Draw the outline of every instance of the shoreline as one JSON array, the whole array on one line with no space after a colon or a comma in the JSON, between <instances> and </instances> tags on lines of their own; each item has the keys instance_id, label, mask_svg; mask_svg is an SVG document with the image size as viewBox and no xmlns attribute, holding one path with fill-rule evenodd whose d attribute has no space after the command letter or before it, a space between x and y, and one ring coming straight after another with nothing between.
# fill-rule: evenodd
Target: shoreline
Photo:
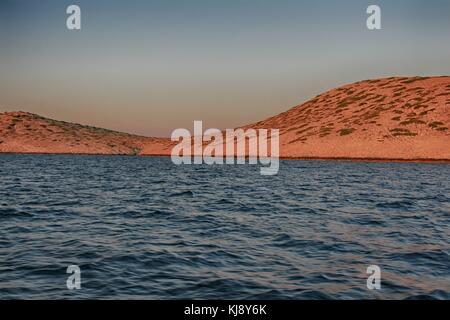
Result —
<instances>
[{"instance_id":1,"label":"shoreline","mask_svg":"<svg viewBox=\"0 0 450 320\"><path fill-rule=\"evenodd\" d=\"M414 159L392 158L364 158L342 157L279 157L279 160L294 161L312 161L335 162L346 162L389 163L419 163L442 164L450 164L450 159L415 158ZM80 156L113 156L142 157L171 157L167 154L146 154L142 155L124 154L89 153L56 153L34 152L0 152L0 155L46 155L53 156L51 155Z\"/></svg>"}]
</instances>

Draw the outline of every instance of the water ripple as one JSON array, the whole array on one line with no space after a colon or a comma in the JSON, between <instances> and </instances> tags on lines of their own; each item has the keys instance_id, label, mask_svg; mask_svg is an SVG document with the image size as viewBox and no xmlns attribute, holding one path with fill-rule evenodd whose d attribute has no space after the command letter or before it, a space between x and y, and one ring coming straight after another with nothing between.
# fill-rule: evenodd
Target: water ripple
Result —
<instances>
[{"instance_id":1,"label":"water ripple","mask_svg":"<svg viewBox=\"0 0 450 320\"><path fill-rule=\"evenodd\" d=\"M448 181L450 166L443 164L317 162L282 161L278 176L261 176L257 166L174 166L168 158L0 155L0 299L83 299L87 298L178 299L450 299L450 185ZM374 263L382 268L382 291L371 291L366 288L366 267ZM66 289L66 267L72 264L79 265L82 271L82 290L70 291Z\"/></svg>"}]
</instances>

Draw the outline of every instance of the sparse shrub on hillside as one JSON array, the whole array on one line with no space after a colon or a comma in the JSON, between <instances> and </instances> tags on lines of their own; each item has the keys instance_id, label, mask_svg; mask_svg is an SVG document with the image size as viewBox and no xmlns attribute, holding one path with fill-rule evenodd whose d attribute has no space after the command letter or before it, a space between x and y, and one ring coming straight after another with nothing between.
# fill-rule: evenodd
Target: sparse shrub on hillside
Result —
<instances>
[{"instance_id":1,"label":"sparse shrub on hillside","mask_svg":"<svg viewBox=\"0 0 450 320\"><path fill-rule=\"evenodd\" d=\"M345 108L340 108L342 109L337 109L335 112L335 114L339 114L349 109Z\"/></svg>"},{"instance_id":2,"label":"sparse shrub on hillside","mask_svg":"<svg viewBox=\"0 0 450 320\"><path fill-rule=\"evenodd\" d=\"M336 113L342 112L343 109L345 109L353 103L357 102L358 101L367 99L370 96L367 94L363 95L359 95L347 97L343 99L337 104L336 109L337 109Z\"/></svg>"},{"instance_id":3,"label":"sparse shrub on hillside","mask_svg":"<svg viewBox=\"0 0 450 320\"><path fill-rule=\"evenodd\" d=\"M425 89L421 87L414 87L412 88L406 89L407 92L413 92L420 93Z\"/></svg>"},{"instance_id":4,"label":"sparse shrub on hillside","mask_svg":"<svg viewBox=\"0 0 450 320\"><path fill-rule=\"evenodd\" d=\"M312 128L313 130L313 127L309 127L298 131L296 131L296 134L299 135L311 130Z\"/></svg>"},{"instance_id":5,"label":"sparse shrub on hillside","mask_svg":"<svg viewBox=\"0 0 450 320\"><path fill-rule=\"evenodd\" d=\"M357 130L353 128L343 128L345 129L341 129L339 132L341 137L342 136L343 136L351 134L355 131Z\"/></svg>"},{"instance_id":6,"label":"sparse shrub on hillside","mask_svg":"<svg viewBox=\"0 0 450 320\"><path fill-rule=\"evenodd\" d=\"M409 119L405 121L400 122L400 125L404 125L419 124L425 124L425 122L416 118L411 118L413 119Z\"/></svg>"},{"instance_id":7,"label":"sparse shrub on hillside","mask_svg":"<svg viewBox=\"0 0 450 320\"><path fill-rule=\"evenodd\" d=\"M412 104L408 103L407 103L401 107L404 108L408 109L412 107Z\"/></svg>"},{"instance_id":8,"label":"sparse shrub on hillside","mask_svg":"<svg viewBox=\"0 0 450 320\"><path fill-rule=\"evenodd\" d=\"M287 143L290 144L301 141L301 142L305 142L307 139L308 138L300 137L298 138L297 138Z\"/></svg>"},{"instance_id":9,"label":"sparse shrub on hillside","mask_svg":"<svg viewBox=\"0 0 450 320\"><path fill-rule=\"evenodd\" d=\"M447 131L448 129L447 127L443 127L441 126L445 124L444 123L439 121L434 121L430 123L429 122L428 126L433 129L440 131Z\"/></svg>"},{"instance_id":10,"label":"sparse shrub on hillside","mask_svg":"<svg viewBox=\"0 0 450 320\"><path fill-rule=\"evenodd\" d=\"M417 136L417 133L410 132L407 132L403 133L395 133L392 135L396 137L399 136Z\"/></svg>"},{"instance_id":11,"label":"sparse shrub on hillside","mask_svg":"<svg viewBox=\"0 0 450 320\"><path fill-rule=\"evenodd\" d=\"M432 128L436 128L442 125L443 125L443 123L439 121L434 121L428 124L428 126Z\"/></svg>"},{"instance_id":12,"label":"sparse shrub on hillside","mask_svg":"<svg viewBox=\"0 0 450 320\"><path fill-rule=\"evenodd\" d=\"M430 77L416 77L409 79L401 82L405 84L410 84L416 82L416 81L420 81L428 79Z\"/></svg>"},{"instance_id":13,"label":"sparse shrub on hillside","mask_svg":"<svg viewBox=\"0 0 450 320\"><path fill-rule=\"evenodd\" d=\"M368 120L379 116L379 111L370 111L368 112L364 114L363 113L363 118L364 120Z\"/></svg>"},{"instance_id":14,"label":"sparse shrub on hillside","mask_svg":"<svg viewBox=\"0 0 450 320\"><path fill-rule=\"evenodd\" d=\"M329 135L332 132L333 128L334 127L322 127L320 130L319 135L320 137L324 137Z\"/></svg>"},{"instance_id":15,"label":"sparse shrub on hillside","mask_svg":"<svg viewBox=\"0 0 450 320\"><path fill-rule=\"evenodd\" d=\"M393 136L417 136L417 133L411 132L410 130L401 128L394 128L396 129L391 129L390 132L391 132Z\"/></svg>"}]
</instances>

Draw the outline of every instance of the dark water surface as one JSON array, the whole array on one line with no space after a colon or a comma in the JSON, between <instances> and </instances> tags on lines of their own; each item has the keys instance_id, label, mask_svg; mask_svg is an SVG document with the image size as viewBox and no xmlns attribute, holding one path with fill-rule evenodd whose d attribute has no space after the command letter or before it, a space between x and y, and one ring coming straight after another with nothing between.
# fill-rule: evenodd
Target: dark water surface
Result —
<instances>
[{"instance_id":1,"label":"dark water surface","mask_svg":"<svg viewBox=\"0 0 450 320\"><path fill-rule=\"evenodd\" d=\"M174 298L215 299L282 299L429 298L450 299L450 164L320 162L282 161L278 176L260 176L258 166L176 166L167 158L75 156L1 155L0 160L0 298L95 298L170 299ZM80 265L83 289L70 292L66 287L67 265ZM381 291L369 291L366 286L366 268L373 264L381 267Z\"/></svg>"}]
</instances>

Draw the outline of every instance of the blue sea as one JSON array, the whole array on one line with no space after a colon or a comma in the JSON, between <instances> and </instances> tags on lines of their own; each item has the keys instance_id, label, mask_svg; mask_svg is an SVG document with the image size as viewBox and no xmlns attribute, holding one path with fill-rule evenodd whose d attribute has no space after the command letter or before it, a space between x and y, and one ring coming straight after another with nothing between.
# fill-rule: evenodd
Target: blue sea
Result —
<instances>
[{"instance_id":1,"label":"blue sea","mask_svg":"<svg viewBox=\"0 0 450 320\"><path fill-rule=\"evenodd\" d=\"M0 155L0 299L450 299L450 164L377 163L326 161L281 161L278 176L261 176L256 165L193 165L175 166L168 157L152 157L41 155ZM68 265L78 265L81 271L81 290L69 290L66 285ZM381 268L380 290L368 290L367 285L367 269L371 264Z\"/></svg>"}]
</instances>

